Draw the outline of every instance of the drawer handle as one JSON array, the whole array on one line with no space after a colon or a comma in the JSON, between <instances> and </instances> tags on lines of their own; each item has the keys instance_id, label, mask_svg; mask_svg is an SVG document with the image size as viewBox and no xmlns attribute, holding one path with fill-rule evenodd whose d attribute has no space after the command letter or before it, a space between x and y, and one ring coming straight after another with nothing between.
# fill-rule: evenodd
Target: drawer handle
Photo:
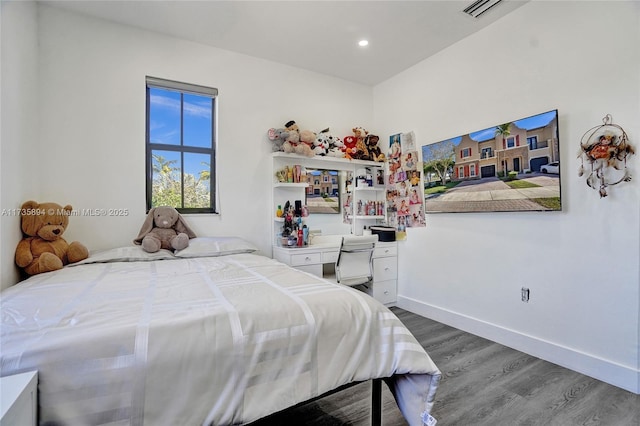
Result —
<instances>
[{"instance_id":1,"label":"drawer handle","mask_svg":"<svg viewBox=\"0 0 640 426\"><path fill-rule=\"evenodd\" d=\"M388 289L387 291L386 289L384 292L385 295L388 295L389 293Z\"/></svg>"},{"instance_id":2,"label":"drawer handle","mask_svg":"<svg viewBox=\"0 0 640 426\"><path fill-rule=\"evenodd\" d=\"M305 261L310 261L311 259L311 258L307 256L306 258L305 256Z\"/></svg>"},{"instance_id":3,"label":"drawer handle","mask_svg":"<svg viewBox=\"0 0 640 426\"><path fill-rule=\"evenodd\" d=\"M385 253L389 253L390 250L389 249L385 249Z\"/></svg>"},{"instance_id":4,"label":"drawer handle","mask_svg":"<svg viewBox=\"0 0 640 426\"><path fill-rule=\"evenodd\" d=\"M385 267L384 269L385 271L389 271L391 269L389 267Z\"/></svg>"}]
</instances>

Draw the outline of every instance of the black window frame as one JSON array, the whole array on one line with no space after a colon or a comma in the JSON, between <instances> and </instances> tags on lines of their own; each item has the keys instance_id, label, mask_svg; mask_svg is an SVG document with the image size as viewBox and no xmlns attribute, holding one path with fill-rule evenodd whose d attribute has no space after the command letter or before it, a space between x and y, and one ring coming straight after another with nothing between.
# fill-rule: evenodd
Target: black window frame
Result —
<instances>
[{"instance_id":1,"label":"black window frame","mask_svg":"<svg viewBox=\"0 0 640 426\"><path fill-rule=\"evenodd\" d=\"M218 214L216 203L216 195L217 181L215 172L217 169L216 164L217 158L216 154L217 136L217 104L218 90L214 88L153 77L146 76L146 113L145 136L145 163L146 185L146 206L147 212L152 208L153 190L153 159L152 154L154 150L180 152L181 194L181 206L176 208L180 213L191 214ZM180 94L181 109L180 114L180 145L153 143L150 140L150 88L174 91ZM211 120L211 147L207 148L184 145L183 135L184 107L184 94L191 94L211 98L212 115ZM210 194L209 207L203 208L190 208L184 207L184 153L206 154L210 155L209 183Z\"/></svg>"}]
</instances>

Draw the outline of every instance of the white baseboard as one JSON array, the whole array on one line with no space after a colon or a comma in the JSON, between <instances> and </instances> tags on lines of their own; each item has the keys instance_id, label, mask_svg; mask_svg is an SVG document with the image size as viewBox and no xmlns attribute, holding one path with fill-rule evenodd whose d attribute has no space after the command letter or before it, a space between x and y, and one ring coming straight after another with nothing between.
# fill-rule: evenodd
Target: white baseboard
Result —
<instances>
[{"instance_id":1,"label":"white baseboard","mask_svg":"<svg viewBox=\"0 0 640 426\"><path fill-rule=\"evenodd\" d=\"M526 335L516 331L483 321L458 313L447 310L413 299L398 294L397 305L398 307L456 328L490 340L506 346L594 378L640 395L640 370L586 354L567 347Z\"/></svg>"}]
</instances>

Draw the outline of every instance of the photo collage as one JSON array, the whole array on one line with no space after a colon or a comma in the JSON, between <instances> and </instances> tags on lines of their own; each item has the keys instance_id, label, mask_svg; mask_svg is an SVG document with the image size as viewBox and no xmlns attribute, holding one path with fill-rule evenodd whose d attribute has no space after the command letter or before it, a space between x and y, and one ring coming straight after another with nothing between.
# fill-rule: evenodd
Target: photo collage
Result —
<instances>
[{"instance_id":1,"label":"photo collage","mask_svg":"<svg viewBox=\"0 0 640 426\"><path fill-rule=\"evenodd\" d=\"M418 155L415 142L415 136L413 132L390 135L388 154L387 185L386 191L387 203L387 216L388 224L401 232L411 227L426 227L424 204L424 190L422 176L422 163L418 161Z\"/></svg>"}]
</instances>

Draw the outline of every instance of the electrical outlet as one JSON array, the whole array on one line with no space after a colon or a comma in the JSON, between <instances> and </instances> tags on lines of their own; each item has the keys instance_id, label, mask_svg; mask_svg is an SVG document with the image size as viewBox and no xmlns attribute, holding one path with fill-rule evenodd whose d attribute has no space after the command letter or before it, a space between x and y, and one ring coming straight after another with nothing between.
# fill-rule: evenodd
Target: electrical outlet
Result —
<instances>
[{"instance_id":1,"label":"electrical outlet","mask_svg":"<svg viewBox=\"0 0 640 426\"><path fill-rule=\"evenodd\" d=\"M521 293L521 300L526 303L529 301L530 293L530 292L529 288L523 287L522 286Z\"/></svg>"}]
</instances>

